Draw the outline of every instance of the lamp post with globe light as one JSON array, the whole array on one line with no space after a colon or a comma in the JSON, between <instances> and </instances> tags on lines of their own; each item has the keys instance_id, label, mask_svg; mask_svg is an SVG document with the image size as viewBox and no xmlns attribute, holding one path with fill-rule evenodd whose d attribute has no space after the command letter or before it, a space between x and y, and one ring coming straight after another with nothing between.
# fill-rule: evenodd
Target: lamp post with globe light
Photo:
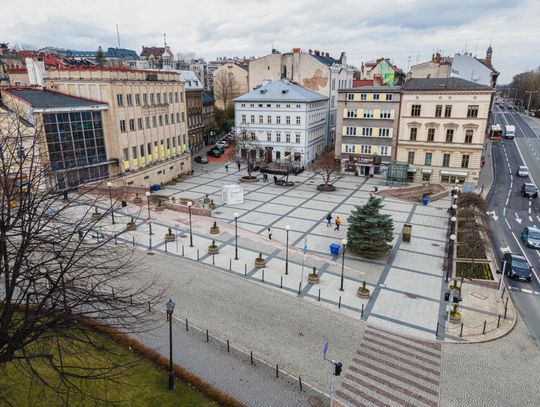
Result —
<instances>
[{"instance_id":1,"label":"lamp post with globe light","mask_svg":"<svg viewBox=\"0 0 540 407\"><path fill-rule=\"evenodd\" d=\"M344 286L344 264L345 258L346 246L348 242L346 238L341 241L343 249L342 250L342 265L341 278L340 291L344 291L343 284Z\"/></svg>"},{"instance_id":2,"label":"lamp post with globe light","mask_svg":"<svg viewBox=\"0 0 540 407\"><path fill-rule=\"evenodd\" d=\"M289 233L291 229L290 225L286 225L285 230L286 228L286 263L285 274L288 275L288 262L289 244Z\"/></svg>"},{"instance_id":3,"label":"lamp post with globe light","mask_svg":"<svg viewBox=\"0 0 540 407\"><path fill-rule=\"evenodd\" d=\"M238 230L237 223L239 215L236 211L233 216L234 216L235 222L235 260L238 260Z\"/></svg>"},{"instance_id":4,"label":"lamp post with globe light","mask_svg":"<svg viewBox=\"0 0 540 407\"><path fill-rule=\"evenodd\" d=\"M114 212L113 207L112 196L112 192L111 187L112 189L112 184L111 182L107 182L108 192L109 192L110 204L111 214L112 220L112 224L115 224Z\"/></svg>"},{"instance_id":5,"label":"lamp post with globe light","mask_svg":"<svg viewBox=\"0 0 540 407\"><path fill-rule=\"evenodd\" d=\"M191 208L193 204L193 202L192 201L188 201L187 203L189 215L190 236L190 247L193 247L193 243L192 226L192 217Z\"/></svg>"},{"instance_id":6,"label":"lamp post with globe light","mask_svg":"<svg viewBox=\"0 0 540 407\"><path fill-rule=\"evenodd\" d=\"M150 200L151 194L148 190L145 194L145 195L147 198L147 205L148 215L147 222L149 226L149 235L152 235L152 220L150 210Z\"/></svg>"},{"instance_id":7,"label":"lamp post with globe light","mask_svg":"<svg viewBox=\"0 0 540 407\"><path fill-rule=\"evenodd\" d=\"M169 322L169 330L170 352L169 370L168 375L168 390L170 391L174 390L174 384L173 361L173 356L172 333L172 316L174 311L175 303L172 299L168 299L170 300L166 303L166 309L167 319Z\"/></svg>"}]
</instances>

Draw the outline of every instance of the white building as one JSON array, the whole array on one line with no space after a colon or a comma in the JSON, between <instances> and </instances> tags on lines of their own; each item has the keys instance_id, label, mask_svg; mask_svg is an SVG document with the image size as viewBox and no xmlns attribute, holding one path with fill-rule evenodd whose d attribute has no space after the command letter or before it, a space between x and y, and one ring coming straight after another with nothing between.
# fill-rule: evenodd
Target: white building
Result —
<instances>
[{"instance_id":1,"label":"white building","mask_svg":"<svg viewBox=\"0 0 540 407\"><path fill-rule=\"evenodd\" d=\"M323 149L326 143L328 97L307 89L286 79L282 79L274 81L264 81L260 87L235 99L235 117L237 132L249 132L264 151L264 160L268 162L284 159L291 155L295 161L299 161L305 165L315 159Z\"/></svg>"}]
</instances>

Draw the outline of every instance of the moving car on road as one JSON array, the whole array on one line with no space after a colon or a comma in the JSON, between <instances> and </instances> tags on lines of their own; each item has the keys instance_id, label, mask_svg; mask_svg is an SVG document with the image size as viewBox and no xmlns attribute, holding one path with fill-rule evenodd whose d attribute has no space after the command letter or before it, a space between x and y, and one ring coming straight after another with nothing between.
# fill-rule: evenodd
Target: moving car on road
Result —
<instances>
[{"instance_id":1,"label":"moving car on road","mask_svg":"<svg viewBox=\"0 0 540 407\"><path fill-rule=\"evenodd\" d=\"M527 167L525 166L519 166L517 170L517 176L522 177L528 177L529 175L529 171Z\"/></svg>"},{"instance_id":2,"label":"moving car on road","mask_svg":"<svg viewBox=\"0 0 540 407\"><path fill-rule=\"evenodd\" d=\"M505 129L504 137L508 139L514 139L515 135L515 126L513 125L507 125L506 124Z\"/></svg>"},{"instance_id":3,"label":"moving car on road","mask_svg":"<svg viewBox=\"0 0 540 407\"><path fill-rule=\"evenodd\" d=\"M538 198L538 189L535 184L530 183L526 183L522 185L521 190L521 195L528 198Z\"/></svg>"},{"instance_id":4,"label":"moving car on road","mask_svg":"<svg viewBox=\"0 0 540 407\"><path fill-rule=\"evenodd\" d=\"M526 227L521 233L521 237L524 243L527 247L536 248L540 248L540 229L539 229L535 227Z\"/></svg>"},{"instance_id":5,"label":"moving car on road","mask_svg":"<svg viewBox=\"0 0 540 407\"><path fill-rule=\"evenodd\" d=\"M506 261L505 274L512 278L517 280L530 281L532 280L532 270L527 260L522 256L515 254L510 253L506 253L503 258L503 261Z\"/></svg>"},{"instance_id":6,"label":"moving car on road","mask_svg":"<svg viewBox=\"0 0 540 407\"><path fill-rule=\"evenodd\" d=\"M221 155L221 150L217 148L211 148L207 153L208 156L215 157L220 157Z\"/></svg>"}]
</instances>

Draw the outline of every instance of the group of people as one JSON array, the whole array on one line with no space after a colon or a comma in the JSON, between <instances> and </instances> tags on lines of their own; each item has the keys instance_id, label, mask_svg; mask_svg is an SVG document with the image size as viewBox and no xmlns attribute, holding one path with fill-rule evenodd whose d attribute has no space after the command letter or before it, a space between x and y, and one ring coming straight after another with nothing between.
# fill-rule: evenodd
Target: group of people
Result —
<instances>
[{"instance_id":1,"label":"group of people","mask_svg":"<svg viewBox=\"0 0 540 407\"><path fill-rule=\"evenodd\" d=\"M335 222L335 230L339 231L341 229L339 229L342 222L339 216L337 216L334 222ZM333 218L331 213L328 213L327 217L326 218L327 223L327 227L331 227L332 225L332 220Z\"/></svg>"}]
</instances>

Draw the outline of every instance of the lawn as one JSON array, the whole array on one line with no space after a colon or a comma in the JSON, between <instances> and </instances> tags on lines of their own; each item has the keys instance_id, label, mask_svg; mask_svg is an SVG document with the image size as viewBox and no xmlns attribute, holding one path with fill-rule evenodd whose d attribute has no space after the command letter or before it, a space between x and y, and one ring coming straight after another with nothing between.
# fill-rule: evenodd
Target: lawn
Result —
<instances>
[{"instance_id":1,"label":"lawn","mask_svg":"<svg viewBox=\"0 0 540 407\"><path fill-rule=\"evenodd\" d=\"M177 380L175 384L175 389L171 392L167 390L168 376L166 371L157 367L146 359L127 349L122 347L100 334L92 333L95 343L105 346L110 350L106 355L113 362L130 365L128 370L112 380L103 379L99 380L81 380L73 379L88 395L70 391L68 400L65 395L59 397L50 389L42 385L21 372L15 364L8 364L5 371L0 372L0 392L15 406L54 406L58 405L95 406L161 406L205 407L219 405L189 385ZM61 342L60 346L68 349L63 354L63 363L65 367L72 363L80 366L82 359L89 367L103 366L105 360L93 348L77 349L77 353L70 354L69 347ZM58 382L57 376L47 363L36 361L35 366L39 372L53 382ZM48 349L54 353L55 344L37 344L42 349ZM103 401L94 401L91 396L101 398Z\"/></svg>"},{"instance_id":2,"label":"lawn","mask_svg":"<svg viewBox=\"0 0 540 407\"><path fill-rule=\"evenodd\" d=\"M476 263L473 265L470 263L456 262L456 276L461 277L475 279L493 280L489 265L485 263Z\"/></svg>"}]
</instances>

